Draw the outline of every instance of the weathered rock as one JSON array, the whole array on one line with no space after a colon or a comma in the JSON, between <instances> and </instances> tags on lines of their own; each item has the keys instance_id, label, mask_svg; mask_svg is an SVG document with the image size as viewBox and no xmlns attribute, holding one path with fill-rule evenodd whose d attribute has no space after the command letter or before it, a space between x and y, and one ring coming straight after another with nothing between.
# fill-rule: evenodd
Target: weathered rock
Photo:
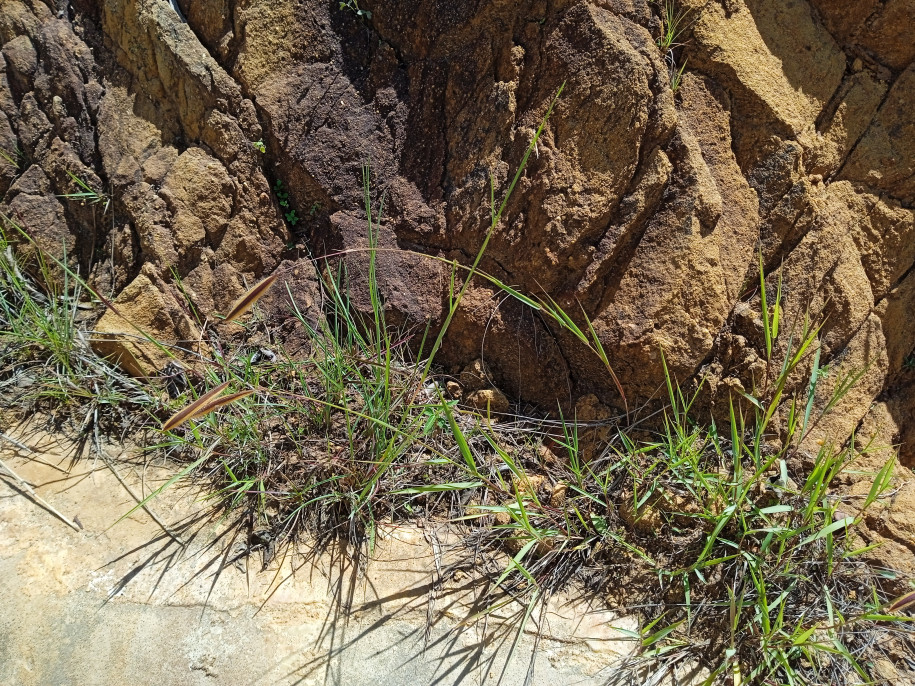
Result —
<instances>
[{"instance_id":1,"label":"weathered rock","mask_svg":"<svg viewBox=\"0 0 915 686\"><path fill-rule=\"evenodd\" d=\"M915 18L915 3L910 0L892 0L885 2L874 0L862 0L858 2L834 2L830 0L811 0L811 5L815 7L829 30L843 45L848 52L893 69L904 69L915 57L915 45L908 30Z\"/></svg>"},{"instance_id":2,"label":"weathered rock","mask_svg":"<svg viewBox=\"0 0 915 686\"><path fill-rule=\"evenodd\" d=\"M0 22L0 148L23 154L0 164L1 212L15 215L49 248L59 241L94 284L137 305L136 320L170 343L193 336L179 291L204 318L225 311L248 286L270 273L286 274L296 300L316 322L321 308L317 273L310 258L328 256L325 275L341 274L355 308L370 312L369 247L376 245L376 282L389 324L436 335L465 272L448 264L470 265L489 236L480 269L527 294L552 298L586 330L589 319L632 407L655 394L663 382L662 354L679 383L705 373L713 407L733 391L751 392L767 367L758 288L760 253L770 292L782 277L786 328L804 319L826 320L819 336L821 363L838 372L823 379L815 401L820 408L841 371L868 370L816 438L869 426L888 443L914 440L915 386L906 365L914 349L915 181L915 46L905 33L915 0L832 3L825 0L684 2L692 14L673 58L686 66L678 92L671 93L669 67L655 42L661 24L654 4L642 1L528 0L445 6L432 0L359 3L372 19L329 2L284 3L178 0L185 20L160 0L75 0L61 17L44 3L4 0ZM624 404L602 360L548 317L478 276L455 314L437 361L472 394L498 389L569 416L583 397L615 417ZM293 347L306 333L289 313L286 289L278 285L261 306L267 323ZM566 86L497 226L491 227L490 192L499 206L543 117L562 83ZM112 199L109 210L53 197L73 191L72 172ZM482 358L488 366L483 385L457 377L469 362ZM374 212L371 241L362 187L366 162ZM291 205L280 209L271 189L280 180ZM102 322L115 334L125 327L108 313ZM805 392L800 371L788 391ZM873 419L875 400L887 418Z\"/></svg>"},{"instance_id":3,"label":"weathered rock","mask_svg":"<svg viewBox=\"0 0 915 686\"><path fill-rule=\"evenodd\" d=\"M22 243L21 251L29 267L34 267L34 247L58 259L63 259L65 255L73 255L75 246L75 237L71 232L66 220L63 205L53 194L51 182L45 172L37 165L31 165L11 186L4 199L6 207L4 214L20 229L28 234L34 241L34 246L22 240L17 231L10 227L10 237L13 241Z\"/></svg>"},{"instance_id":4,"label":"weathered rock","mask_svg":"<svg viewBox=\"0 0 915 686\"><path fill-rule=\"evenodd\" d=\"M833 99L833 103L825 110L823 130L806 129L798 139L805 150L805 166L809 173L828 177L838 171L869 126L886 92L886 84L878 80L870 72L861 72L848 76Z\"/></svg>"},{"instance_id":5,"label":"weathered rock","mask_svg":"<svg viewBox=\"0 0 915 686\"><path fill-rule=\"evenodd\" d=\"M760 115L770 117L796 136L813 124L841 82L845 66L845 57L829 33L815 20L806 2L771 3L760 0L748 0L744 2L728 3L734 8L732 12L716 2L706 5L696 19L693 35L703 67L716 74L735 95L747 101L747 106L761 109Z\"/></svg>"},{"instance_id":6,"label":"weathered rock","mask_svg":"<svg viewBox=\"0 0 915 686\"><path fill-rule=\"evenodd\" d=\"M257 303L258 309L278 340L285 342L286 352L293 356L307 352L311 341L311 336L305 327L309 327L313 332L319 330L319 323L324 317L321 287L317 273L309 261L297 260L286 260L279 265L275 271L279 276L274 285Z\"/></svg>"},{"instance_id":7,"label":"weathered rock","mask_svg":"<svg viewBox=\"0 0 915 686\"><path fill-rule=\"evenodd\" d=\"M34 46L27 35L19 35L3 45L2 51L7 67L6 71L11 87L21 94L29 92L32 88L35 75L38 69L38 59Z\"/></svg>"},{"instance_id":8,"label":"weathered rock","mask_svg":"<svg viewBox=\"0 0 915 686\"><path fill-rule=\"evenodd\" d=\"M226 231L231 214L234 197L232 181L222 164L198 148L190 148L177 157L163 181L159 196L165 201L171 216L171 228L180 261L191 264L197 263L200 259L195 259L187 253L197 253L205 245L218 248Z\"/></svg>"},{"instance_id":9,"label":"weathered rock","mask_svg":"<svg viewBox=\"0 0 915 686\"><path fill-rule=\"evenodd\" d=\"M860 183L899 200L910 207L915 201L915 114L911 105L915 100L915 63L900 75L889 91L886 98L863 137L850 156L840 176Z\"/></svg>"},{"instance_id":10,"label":"weathered rock","mask_svg":"<svg viewBox=\"0 0 915 686\"><path fill-rule=\"evenodd\" d=\"M143 377L156 376L169 361L176 358L193 359L192 355L204 353L199 327L153 269L148 266L121 292L97 324L93 333L93 346L99 353L113 360L134 376Z\"/></svg>"},{"instance_id":11,"label":"weathered rock","mask_svg":"<svg viewBox=\"0 0 915 686\"><path fill-rule=\"evenodd\" d=\"M576 425L581 425L578 431L578 437L579 459L586 463L594 459L604 449L614 427L613 423L617 418L613 410L605 405L593 394L589 394L582 397L575 403L574 416L569 418Z\"/></svg>"},{"instance_id":12,"label":"weathered rock","mask_svg":"<svg viewBox=\"0 0 915 686\"><path fill-rule=\"evenodd\" d=\"M72 265L92 278L93 285L111 298L130 284L119 299L121 318L109 311L98 326L105 336L98 350L121 356L133 373L150 374L161 366L160 352L141 343L117 347L111 337L139 326L168 345L193 338L187 314L179 306L174 293L193 294L192 308L204 318L223 310L250 284L276 269L291 238L271 197L259 154L250 143L263 135L252 104L243 98L238 84L210 57L190 30L167 5L156 2L109 2L100 7L78 6L73 22L51 14L46 6L4 1L0 32L3 59L0 74L0 145L14 160L0 162L0 186L5 194L0 211L23 227L41 247L59 258L66 249ZM310 261L295 265L297 292L308 295L307 316L315 319L317 277ZM99 201L66 199L63 195L83 191L74 176L99 193ZM299 341L304 337L278 319L276 328Z\"/></svg>"},{"instance_id":13,"label":"weathered rock","mask_svg":"<svg viewBox=\"0 0 915 686\"><path fill-rule=\"evenodd\" d=\"M678 379L688 377L710 353L717 334L738 297L758 233L757 201L730 153L727 100L713 84L689 78L683 83L683 120L677 136L671 141L672 179L660 204L649 218L640 241L628 258L627 269L618 279L612 299L604 292L593 321L611 355L611 366L634 396L649 395L663 382L661 351ZM588 357L590 373L579 373L594 379L606 379L592 356ZM582 354L570 359L582 364ZM588 385L593 391L600 391L596 383Z\"/></svg>"},{"instance_id":14,"label":"weathered rock","mask_svg":"<svg viewBox=\"0 0 915 686\"><path fill-rule=\"evenodd\" d=\"M492 377L491 372L485 362L481 359L477 359L466 366L461 372L458 378L464 390L471 392L477 391L492 385Z\"/></svg>"},{"instance_id":15,"label":"weathered rock","mask_svg":"<svg viewBox=\"0 0 915 686\"><path fill-rule=\"evenodd\" d=\"M510 404L506 396L499 389L484 389L470 393L465 400L466 404L488 415L490 413L497 415L507 414L511 408Z\"/></svg>"}]
</instances>

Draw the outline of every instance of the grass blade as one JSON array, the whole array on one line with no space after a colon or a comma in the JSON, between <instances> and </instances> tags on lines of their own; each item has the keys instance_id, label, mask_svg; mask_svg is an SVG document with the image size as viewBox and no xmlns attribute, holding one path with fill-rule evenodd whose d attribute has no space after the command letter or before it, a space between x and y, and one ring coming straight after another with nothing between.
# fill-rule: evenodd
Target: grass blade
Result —
<instances>
[{"instance_id":1,"label":"grass blade","mask_svg":"<svg viewBox=\"0 0 915 686\"><path fill-rule=\"evenodd\" d=\"M225 321L232 321L240 317L246 312L262 297L263 297L279 276L276 274L272 274L251 288L239 298L225 317Z\"/></svg>"},{"instance_id":2,"label":"grass blade","mask_svg":"<svg viewBox=\"0 0 915 686\"><path fill-rule=\"evenodd\" d=\"M162 431L169 431L179 426L193 417L201 406L220 394L229 386L230 382L226 381L201 396L195 401L175 414L163 424Z\"/></svg>"},{"instance_id":3,"label":"grass blade","mask_svg":"<svg viewBox=\"0 0 915 686\"><path fill-rule=\"evenodd\" d=\"M889 485L892 478L895 465L895 456L891 456L877 475L872 485L868 495L861 509L866 510L880 495Z\"/></svg>"},{"instance_id":4,"label":"grass blade","mask_svg":"<svg viewBox=\"0 0 915 686\"><path fill-rule=\"evenodd\" d=\"M448 403L440 396L442 410L445 414L462 456L470 471L473 476L480 477L476 463L466 438L456 420L452 409Z\"/></svg>"},{"instance_id":5,"label":"grass blade","mask_svg":"<svg viewBox=\"0 0 915 686\"><path fill-rule=\"evenodd\" d=\"M824 537L838 530L852 525L855 521L854 517L846 517L825 527L816 533L802 540L797 547L801 547L807 544Z\"/></svg>"}]
</instances>

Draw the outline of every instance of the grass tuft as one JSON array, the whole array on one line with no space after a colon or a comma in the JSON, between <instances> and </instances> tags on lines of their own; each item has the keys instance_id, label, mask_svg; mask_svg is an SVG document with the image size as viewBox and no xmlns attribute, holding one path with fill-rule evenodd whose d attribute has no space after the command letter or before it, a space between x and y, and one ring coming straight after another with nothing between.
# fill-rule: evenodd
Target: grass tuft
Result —
<instances>
[{"instance_id":1,"label":"grass tuft","mask_svg":"<svg viewBox=\"0 0 915 686\"><path fill-rule=\"evenodd\" d=\"M678 0L654 0L661 12L661 34L656 40L657 45L664 57L668 70L668 75L671 89L675 94L680 86L687 59L679 61L677 54L682 45L679 41L685 32L688 31L693 22L691 18L692 9L679 6Z\"/></svg>"},{"instance_id":2,"label":"grass tuft","mask_svg":"<svg viewBox=\"0 0 915 686\"><path fill-rule=\"evenodd\" d=\"M183 477L209 481L215 506L238 513L250 531L270 530L271 540L289 543L306 534L324 542L346 539L354 550L370 553L382 522L444 522L462 533L475 566L492 581L471 623L513 604L520 608L513 650L526 626L554 593L571 588L599 594L639 615L640 629L628 632L634 648L621 673L633 683L653 682L678 663L693 662L708 670L707 683L787 684L868 683L887 639L912 644L907 622L913 594L887 598L856 529L868 508L882 501L893 480L894 459L875 472L868 495L853 509L837 493L837 482L860 460L853 436L806 453L808 440L864 372L846 372L822 398L818 325L806 318L789 326L783 319L781 282L772 300L759 266L766 367L749 392L731 396L726 426L696 421L694 409L702 389L686 394L663 362L668 398L652 431L618 426L598 449L588 444L594 426L560 415L500 422L459 406L433 362L472 279L484 278L570 332L601 360L627 403L587 312L569 314L548 297L532 298L478 270L482 256L544 127L544 119L501 203L491 188L491 224L471 267L453 264L448 314L435 336L390 326L377 280L378 231L385 198L372 198L369 167L363 168L370 312L355 311L346 263L323 265L324 317L312 322L301 313L280 274L269 277L249 290L226 316L262 338L256 347L223 336L221 328L202 325L213 355L185 373L186 385L164 377L147 385L125 377L87 346L95 313L83 307L97 298L78 273L40 254L26 271L4 236L0 246L0 381L7 403L79 417L77 432L94 436L115 425L154 428L155 443L148 447L182 465L165 485L138 503L137 509ZM261 326L256 300L270 287L285 287L308 343L306 355L292 358Z\"/></svg>"},{"instance_id":3,"label":"grass tuft","mask_svg":"<svg viewBox=\"0 0 915 686\"><path fill-rule=\"evenodd\" d=\"M678 41L682 35L689 27L691 10L687 8L679 7L676 0L656 1L661 10L662 30L661 35L657 38L656 43L661 50L665 53L681 45Z\"/></svg>"},{"instance_id":4,"label":"grass tuft","mask_svg":"<svg viewBox=\"0 0 915 686\"><path fill-rule=\"evenodd\" d=\"M68 171L67 174L78 190L66 194L62 194L58 197L77 201L83 204L102 205L102 214L106 214L110 206L111 200L108 194L94 189L86 182L74 173Z\"/></svg>"},{"instance_id":5,"label":"grass tuft","mask_svg":"<svg viewBox=\"0 0 915 686\"><path fill-rule=\"evenodd\" d=\"M98 314L80 280L70 269L62 269L39 250L34 251L33 263L24 264L20 262L6 233L0 230L0 391L5 409L49 412L61 421L77 420L85 433L97 427L99 421L107 421L120 429L137 425L136 409L150 405L153 399L149 389L95 354L89 344L91 326Z\"/></svg>"}]
</instances>

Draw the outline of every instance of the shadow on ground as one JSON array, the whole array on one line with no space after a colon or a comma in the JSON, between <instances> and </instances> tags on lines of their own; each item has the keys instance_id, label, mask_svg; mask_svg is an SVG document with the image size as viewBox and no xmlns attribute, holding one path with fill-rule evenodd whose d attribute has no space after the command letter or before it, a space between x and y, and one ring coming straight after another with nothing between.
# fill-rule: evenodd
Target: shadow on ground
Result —
<instances>
[{"instance_id":1,"label":"shadow on ground","mask_svg":"<svg viewBox=\"0 0 915 686\"><path fill-rule=\"evenodd\" d=\"M150 502L149 509L123 516L174 474L174 469L139 455L121 454L111 459L72 459L72 448L46 435L34 434L20 439L36 452L29 454L4 444L3 460L45 500L82 527L75 532L39 504L13 478L0 477L0 620L0 683L33 684L290 684L418 686L422 684L607 684L633 646L613 625L634 629L633 621L567 598L554 598L532 620L512 653L523 608L514 604L474 620L486 605L487 582L476 572L480 565L440 528L390 527L382 532L370 563L339 544L276 550L227 516L209 509L204 492L174 485Z\"/></svg>"}]
</instances>

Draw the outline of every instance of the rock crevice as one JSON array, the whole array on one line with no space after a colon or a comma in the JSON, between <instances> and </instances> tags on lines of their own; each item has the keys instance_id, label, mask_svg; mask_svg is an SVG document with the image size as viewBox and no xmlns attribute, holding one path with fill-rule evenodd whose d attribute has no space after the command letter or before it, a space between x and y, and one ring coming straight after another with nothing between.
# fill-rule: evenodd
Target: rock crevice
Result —
<instances>
[{"instance_id":1,"label":"rock crevice","mask_svg":"<svg viewBox=\"0 0 915 686\"><path fill-rule=\"evenodd\" d=\"M915 459L909 443L915 404L912 374L915 242L915 49L900 29L915 13L915 1L836 3L825 0L682 2L691 14L676 55L688 61L680 88L672 93L665 58L654 41L661 29L657 9L648 1L578 0L467 3L364 1L365 15L313 0L175 0L183 20L165 0L75 0L65 6L33 0L0 0L0 149L0 209L48 250L67 255L130 318L169 342L194 338L194 311L206 318L225 309L247 286L272 272L295 273L296 298L321 308L313 256L347 260L355 306L366 308L367 242L361 183L363 164L370 163L373 193L386 199L379 235L378 275L390 322L409 327L442 324L448 279L436 257L471 262L488 230L490 177L501 199L551 100L563 82L566 89L489 245L482 267L530 294L546 293L571 312L585 308L630 399L651 398L663 381L660 353L680 381L705 373L715 401L733 387L751 388L759 355L757 275L760 251L771 288L782 278L786 321L823 317L822 358L843 369L869 368L829 431L849 430L879 411L886 442L903 442L903 460ZM621 405L614 384L599 362L569 336L482 282L471 288L438 360L453 374L482 355L499 389L548 409L594 393L605 405ZM117 341L126 324L109 312L98 325L108 351L136 361L135 373L156 373L156 356ZM81 205L60 196L75 192L73 174L99 193L99 202ZM296 329L287 322L276 324L293 344Z\"/></svg>"}]
</instances>

